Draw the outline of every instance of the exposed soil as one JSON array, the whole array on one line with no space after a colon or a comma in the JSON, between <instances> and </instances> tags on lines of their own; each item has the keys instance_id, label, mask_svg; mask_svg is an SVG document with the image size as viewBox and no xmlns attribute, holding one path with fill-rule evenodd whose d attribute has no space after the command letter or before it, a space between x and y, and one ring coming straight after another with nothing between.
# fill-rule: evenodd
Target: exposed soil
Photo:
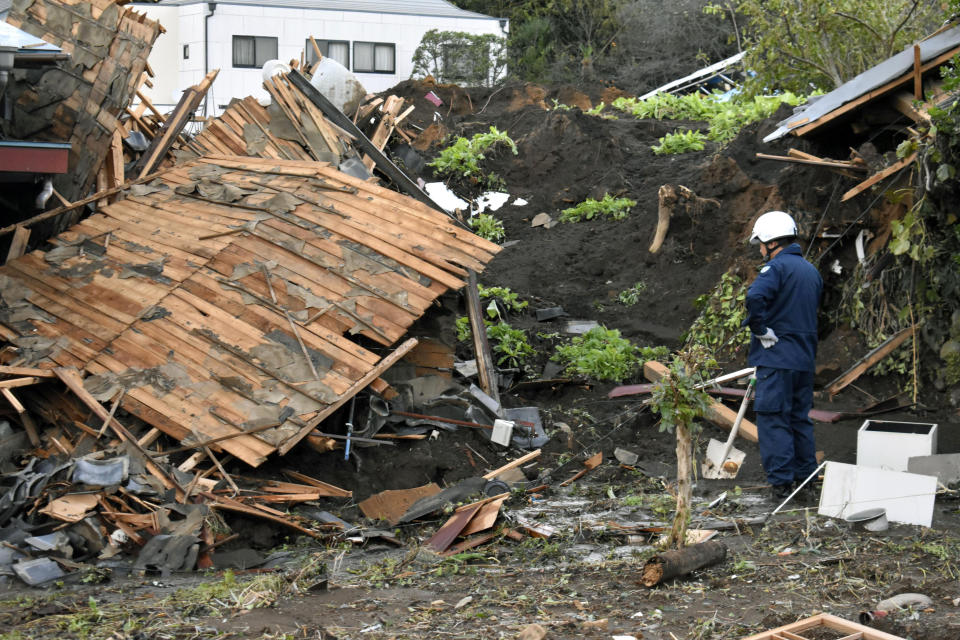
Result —
<instances>
[{"instance_id":1,"label":"exposed soil","mask_svg":"<svg viewBox=\"0 0 960 640\"><path fill-rule=\"evenodd\" d=\"M670 518L668 486L675 472L675 442L639 404L640 397L607 399L611 385L577 381L505 393L506 406L539 406L551 438L527 476L551 487L535 497L516 492L500 513L510 523L522 512L559 528L554 537L519 543L501 536L465 555L445 561L417 548L445 519L399 527L404 549L379 545L317 547L259 522L227 520L244 537L232 547L253 547L263 554L283 543L296 547L268 588L259 574L239 574L230 598L203 599L194 592L160 603L180 586L222 584L223 575L116 578L105 586L68 585L61 590L29 590L30 602L6 602L0 609L0 629L39 638L60 635L78 615L90 619L88 596L122 607L140 626L115 637L207 637L466 638L516 637L529 624L542 624L550 638L739 638L825 611L851 620L881 599L902 592L922 592L934 599L932 610L899 612L871 623L887 632L917 640L960 638L960 593L954 561L960 548L956 493L938 498L932 530L897 525L880 534L861 533L794 503L765 526L743 522L772 511L756 445L738 440L747 460L735 481L697 481L693 527L722 519L736 523L718 535L729 548L727 561L653 590L638 586L639 569L653 551L637 523L664 525ZM642 345L676 347L698 313L692 300L711 290L729 268L750 280L761 259L744 241L756 214L781 206L797 213L803 234L838 229L860 216L864 201L826 207L853 182L818 168L758 160L755 152L784 155L790 146L810 151L809 143L789 140L766 146L760 140L785 113L747 128L728 147L677 156L656 156L650 148L660 136L679 127L702 128L703 124L600 118L575 110L548 109L554 101L586 108L614 96L572 89L512 85L493 91L405 82L391 91L417 104L410 120L424 131L414 145L429 159L449 132L465 136L495 125L517 141L519 154L495 153L488 164L526 205L507 204L495 214L505 223L508 245L481 276L482 284L507 286L531 303L527 313L511 318L543 351L535 366L542 367L555 338L532 338L557 331L554 324L536 322L533 309L562 305L571 318L597 321ZM355 502L385 489L403 489L431 482L449 485L499 466L520 454L491 445L480 431L460 429L430 440L361 449L359 469L337 452L320 455L304 447L256 472L267 476L289 466L355 492ZM827 310L835 301L840 280L822 268L826 281L818 382L827 382L869 350L847 331L832 327ZM557 218L561 210L607 193L638 202L628 219L531 228L531 219L541 211ZM682 185L718 205L674 217L664 247L655 255L647 251L657 222L657 191L663 184ZM899 410L882 418L939 423L939 452L960 451L956 411L933 393L920 398L922 410ZM818 397L816 408L853 410L898 394L897 381L866 376L831 401ZM859 419L816 425L817 442L828 460L854 463ZM817 239L809 254L823 265L836 260L849 271L855 259L851 243ZM327 590L290 586L307 557L326 562ZM600 450L605 463L566 489L557 486ZM319 505L351 523L363 521L354 504L323 500ZM646 284L638 305L618 304L617 294L639 282ZM613 457L618 446L640 455L634 469L624 468ZM725 432L707 424L699 439L697 461L709 437L723 439ZM422 97L432 89L445 103L439 109ZM726 490L726 501L707 507Z\"/></svg>"}]
</instances>

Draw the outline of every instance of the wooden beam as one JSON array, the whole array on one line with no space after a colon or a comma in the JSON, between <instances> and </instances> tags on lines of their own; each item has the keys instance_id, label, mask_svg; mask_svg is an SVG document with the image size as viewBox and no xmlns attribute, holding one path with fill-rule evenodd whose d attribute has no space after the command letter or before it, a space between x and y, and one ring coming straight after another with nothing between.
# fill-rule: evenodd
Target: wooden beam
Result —
<instances>
[{"instance_id":1,"label":"wooden beam","mask_svg":"<svg viewBox=\"0 0 960 640\"><path fill-rule=\"evenodd\" d=\"M31 234L31 230L21 224L15 225L14 235L5 262L9 262L24 255Z\"/></svg>"},{"instance_id":2,"label":"wooden beam","mask_svg":"<svg viewBox=\"0 0 960 640\"><path fill-rule=\"evenodd\" d=\"M0 392L14 409L17 412L21 422L28 435L29 440L34 447L39 447L41 443L36 425L32 418L22 404L8 388L0 388Z\"/></svg>"},{"instance_id":3,"label":"wooden beam","mask_svg":"<svg viewBox=\"0 0 960 640\"><path fill-rule=\"evenodd\" d=\"M541 453L541 449L537 449L504 465L499 468L484 475L483 478L491 480L504 473L538 457Z\"/></svg>"},{"instance_id":4,"label":"wooden beam","mask_svg":"<svg viewBox=\"0 0 960 640\"><path fill-rule=\"evenodd\" d=\"M709 406L704 416L709 421L718 426L730 431L736 419L738 413L715 399ZM655 361L649 361L644 364L644 376L652 382L656 382L669 374L669 369L662 363ZM753 442L758 442L758 434L756 425L748 420L743 419L738 430L739 435Z\"/></svg>"},{"instance_id":5,"label":"wooden beam","mask_svg":"<svg viewBox=\"0 0 960 640\"><path fill-rule=\"evenodd\" d=\"M898 172L913 162L917 157L917 153L915 152L909 156L899 161L872 176L846 192L841 199L842 203L858 195L888 177Z\"/></svg>"},{"instance_id":6,"label":"wooden beam","mask_svg":"<svg viewBox=\"0 0 960 640\"><path fill-rule=\"evenodd\" d=\"M762 153L756 153L756 158L771 160L831 168L858 171L866 171L866 168L860 166L849 162L830 160L815 159L787 156L781 156Z\"/></svg>"},{"instance_id":7,"label":"wooden beam","mask_svg":"<svg viewBox=\"0 0 960 640\"><path fill-rule=\"evenodd\" d=\"M913 87L914 99L919 101L923 99L922 84L922 58L920 46L919 44L914 44L913 51L914 55L913 76Z\"/></svg>"},{"instance_id":8,"label":"wooden beam","mask_svg":"<svg viewBox=\"0 0 960 640\"><path fill-rule=\"evenodd\" d=\"M925 122L930 120L930 117L926 110L927 105L923 105L918 108L912 95L906 91L902 91L891 96L890 103L892 107L915 122Z\"/></svg>"},{"instance_id":9,"label":"wooden beam","mask_svg":"<svg viewBox=\"0 0 960 640\"><path fill-rule=\"evenodd\" d=\"M897 348L908 338L914 334L915 327L911 326L896 333L882 344L870 352L849 369L827 385L824 390L828 395L832 396L854 381L872 366L884 358Z\"/></svg>"},{"instance_id":10,"label":"wooden beam","mask_svg":"<svg viewBox=\"0 0 960 640\"><path fill-rule=\"evenodd\" d=\"M486 330L483 311L480 300L476 273L472 270L468 271L468 280L465 290L467 301L467 313L471 329L475 357L477 361L478 375L481 389L499 404L499 398L498 379Z\"/></svg>"},{"instance_id":11,"label":"wooden beam","mask_svg":"<svg viewBox=\"0 0 960 640\"><path fill-rule=\"evenodd\" d=\"M352 385L334 402L322 410L302 427L299 432L282 444L278 449L281 455L285 455L288 451L311 432L325 419L342 406L354 396L368 386L379 377L419 343L415 338L409 338L390 354L384 358L374 367Z\"/></svg>"},{"instance_id":12,"label":"wooden beam","mask_svg":"<svg viewBox=\"0 0 960 640\"><path fill-rule=\"evenodd\" d=\"M847 113L857 108L863 104L877 97L885 94L897 87L909 81L913 75L913 69L905 74L837 108L814 121L801 127L794 129L789 133L798 136L802 136ZM924 64L921 68L921 73L937 68L949 61L960 51L960 47L955 47Z\"/></svg>"},{"instance_id":13,"label":"wooden beam","mask_svg":"<svg viewBox=\"0 0 960 640\"><path fill-rule=\"evenodd\" d=\"M23 367L0 365L0 375L28 376L50 378L57 378L56 374L51 369L43 369L27 367Z\"/></svg>"}]
</instances>

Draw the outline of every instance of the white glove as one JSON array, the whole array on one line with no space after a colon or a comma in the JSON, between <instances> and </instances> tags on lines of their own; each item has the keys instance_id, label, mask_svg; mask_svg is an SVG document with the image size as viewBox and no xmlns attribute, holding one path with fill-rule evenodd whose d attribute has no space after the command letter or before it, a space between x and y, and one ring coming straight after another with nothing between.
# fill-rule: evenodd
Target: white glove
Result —
<instances>
[{"instance_id":1,"label":"white glove","mask_svg":"<svg viewBox=\"0 0 960 640\"><path fill-rule=\"evenodd\" d=\"M779 339L771 328L768 327L766 333L762 335L758 336L759 341L764 349L768 349L775 345Z\"/></svg>"}]
</instances>

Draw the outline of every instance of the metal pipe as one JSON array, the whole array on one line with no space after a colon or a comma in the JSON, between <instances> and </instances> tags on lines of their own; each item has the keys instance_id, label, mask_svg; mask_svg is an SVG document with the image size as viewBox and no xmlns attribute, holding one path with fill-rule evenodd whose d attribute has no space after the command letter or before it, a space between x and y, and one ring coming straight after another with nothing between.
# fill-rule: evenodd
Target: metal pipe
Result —
<instances>
[{"instance_id":1,"label":"metal pipe","mask_svg":"<svg viewBox=\"0 0 960 640\"><path fill-rule=\"evenodd\" d=\"M207 5L209 12L205 14L204 19L204 78L209 72L209 46L208 42L209 26L208 28L209 19L214 15L217 4L216 2L208 2ZM209 101L210 91L208 90L204 97L204 102L203 115L207 117L209 109Z\"/></svg>"}]
</instances>

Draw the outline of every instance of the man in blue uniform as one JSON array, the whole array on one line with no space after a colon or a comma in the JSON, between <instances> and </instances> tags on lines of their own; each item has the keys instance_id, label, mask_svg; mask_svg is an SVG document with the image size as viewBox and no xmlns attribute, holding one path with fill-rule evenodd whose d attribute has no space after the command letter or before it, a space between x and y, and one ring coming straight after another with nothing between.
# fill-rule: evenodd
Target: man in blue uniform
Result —
<instances>
[{"instance_id":1,"label":"man in blue uniform","mask_svg":"<svg viewBox=\"0 0 960 640\"><path fill-rule=\"evenodd\" d=\"M781 211L771 211L760 216L754 226L749 243L759 245L761 253L767 261L746 295L747 321L752 333L748 363L756 369L756 394L754 406L756 412L761 460L775 499L784 499L791 493L793 484L807 478L817 468L813 427L807 413L812 408L814 365L817 343L817 313L822 290L822 279L816 268L804 259L800 246L796 243L797 227L790 215Z\"/></svg>"}]
</instances>

